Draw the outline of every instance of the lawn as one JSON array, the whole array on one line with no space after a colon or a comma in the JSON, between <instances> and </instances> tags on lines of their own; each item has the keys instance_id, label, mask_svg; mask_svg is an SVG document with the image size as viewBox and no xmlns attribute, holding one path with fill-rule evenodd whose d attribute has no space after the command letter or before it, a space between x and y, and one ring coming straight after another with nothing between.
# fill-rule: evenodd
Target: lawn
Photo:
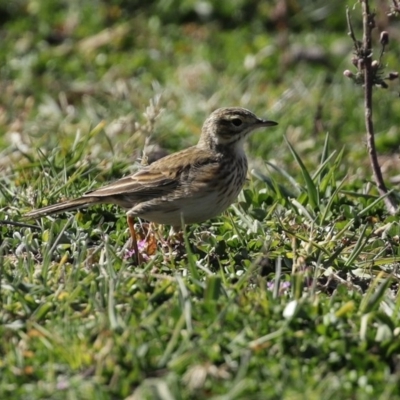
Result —
<instances>
[{"instance_id":1,"label":"lawn","mask_svg":"<svg viewBox=\"0 0 400 400\"><path fill-rule=\"evenodd\" d=\"M352 63L353 43L347 34L346 9L348 5L357 37L362 38L361 7L356 1L327 2L322 0L205 2L155 0L147 3L126 0L100 1L21 0L0 3L0 331L0 399L347 399L400 399L400 300L399 293L400 223L387 210L373 180L365 137L363 88L344 76L344 70L357 71ZM31 221L22 216L33 209L73 197L137 170L143 163L197 143L204 120L216 107L239 106L280 123L277 127L255 132L245 145L250 165L248 180L236 203L216 219L185 227L184 243L166 245L170 227L157 226L158 247L147 251L146 261L138 267L125 249L129 234L123 209L108 204ZM385 182L399 201L400 81L393 79L386 89L374 88L374 122L378 155ZM388 16L384 9L394 2L377 1L370 6L378 10L373 40L374 60L380 54L379 31L388 30L390 39L383 58L385 74L399 69L400 16Z\"/></svg>"}]
</instances>

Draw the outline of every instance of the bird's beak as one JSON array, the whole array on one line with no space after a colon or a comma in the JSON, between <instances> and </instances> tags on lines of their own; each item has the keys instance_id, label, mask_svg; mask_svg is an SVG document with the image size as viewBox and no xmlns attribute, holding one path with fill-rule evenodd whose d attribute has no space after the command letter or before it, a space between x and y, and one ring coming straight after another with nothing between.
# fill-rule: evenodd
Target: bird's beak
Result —
<instances>
[{"instance_id":1,"label":"bird's beak","mask_svg":"<svg viewBox=\"0 0 400 400\"><path fill-rule=\"evenodd\" d=\"M259 119L258 124L261 127L274 126L278 125L278 123L273 121L261 119Z\"/></svg>"}]
</instances>

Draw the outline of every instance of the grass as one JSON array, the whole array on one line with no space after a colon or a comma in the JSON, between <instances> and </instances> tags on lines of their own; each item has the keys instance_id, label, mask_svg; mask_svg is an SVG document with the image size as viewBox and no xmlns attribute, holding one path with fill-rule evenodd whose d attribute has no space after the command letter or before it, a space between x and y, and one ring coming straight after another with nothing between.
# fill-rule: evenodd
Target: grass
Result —
<instances>
[{"instance_id":1,"label":"grass","mask_svg":"<svg viewBox=\"0 0 400 400\"><path fill-rule=\"evenodd\" d=\"M48 0L40 2L16 2L1 6L6 17L2 28L0 114L0 302L0 398L65 399L260 399L399 398L400 304L398 293L399 218L388 215L373 183L365 149L361 90L341 75L351 64L351 43L345 36L345 1L325 10L325 2L299 1L285 27L272 18L274 7L255 1L253 13L239 0L233 9L215 5L212 14L205 16L186 0L173 13L160 2L141 8L126 2L74 4ZM75 196L138 169L143 147L151 143L170 153L197 142L202 122L214 107L238 104L279 122L278 128L254 134L247 146L251 168L249 180L237 203L219 218L187 228L182 248L158 248L146 264L136 268L123 250L128 234L123 211L113 206L101 206L40 220L33 227L4 224L23 222L21 215L34 208ZM375 117L378 147L386 181L398 174L397 82L390 82L390 89L375 91ZM317 61L291 59L299 49L324 49ZM398 49L393 45L385 58L390 69L397 69ZM169 227L160 227L161 234L167 236Z\"/></svg>"}]
</instances>

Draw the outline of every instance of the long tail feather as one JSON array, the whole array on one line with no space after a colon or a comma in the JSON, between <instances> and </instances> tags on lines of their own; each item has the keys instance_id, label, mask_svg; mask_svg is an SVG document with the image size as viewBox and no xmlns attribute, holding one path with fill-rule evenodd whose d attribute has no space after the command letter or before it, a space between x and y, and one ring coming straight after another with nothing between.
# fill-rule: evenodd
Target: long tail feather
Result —
<instances>
[{"instance_id":1,"label":"long tail feather","mask_svg":"<svg viewBox=\"0 0 400 400\"><path fill-rule=\"evenodd\" d=\"M98 198L94 197L84 197L80 198L66 201L34 210L33 210L23 216L26 218L33 218L33 219L48 215L56 214L62 212L83 208L91 204L100 202Z\"/></svg>"}]
</instances>

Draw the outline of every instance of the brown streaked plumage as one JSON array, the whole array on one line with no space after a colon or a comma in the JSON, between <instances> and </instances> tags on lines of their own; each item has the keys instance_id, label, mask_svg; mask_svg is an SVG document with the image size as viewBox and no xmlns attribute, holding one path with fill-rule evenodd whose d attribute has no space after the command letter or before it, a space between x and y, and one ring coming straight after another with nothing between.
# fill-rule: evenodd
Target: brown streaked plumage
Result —
<instances>
[{"instance_id":1,"label":"brown streaked plumage","mask_svg":"<svg viewBox=\"0 0 400 400\"><path fill-rule=\"evenodd\" d=\"M29 212L26 217L35 218L84 207L94 204L107 203L116 204L127 210L128 222L135 248L135 235L133 227L134 218L139 217L152 222L176 226L181 226L182 216L185 223L198 223L219 215L236 199L244 184L247 171L247 161L243 148L243 143L249 133L258 128L274 126L276 122L260 119L247 109L230 107L215 110L204 123L200 139L197 145L164 157L132 174L100 188L86 193L80 198L66 201Z\"/></svg>"}]
</instances>

